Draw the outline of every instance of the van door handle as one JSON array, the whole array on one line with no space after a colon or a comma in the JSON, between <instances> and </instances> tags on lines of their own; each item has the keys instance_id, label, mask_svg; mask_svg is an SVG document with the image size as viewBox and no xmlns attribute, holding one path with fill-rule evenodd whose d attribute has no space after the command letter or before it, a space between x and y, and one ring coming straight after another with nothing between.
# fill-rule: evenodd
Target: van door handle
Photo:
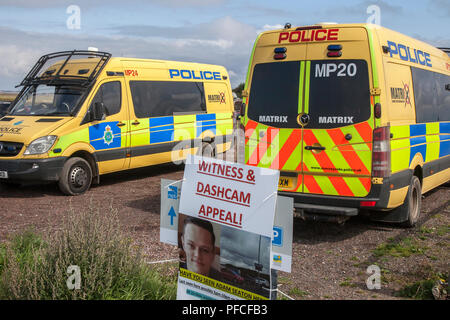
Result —
<instances>
[{"instance_id":1,"label":"van door handle","mask_svg":"<svg viewBox=\"0 0 450 320\"><path fill-rule=\"evenodd\" d=\"M136 120L131 124L136 125L140 124L141 123L137 120Z\"/></svg>"},{"instance_id":2,"label":"van door handle","mask_svg":"<svg viewBox=\"0 0 450 320\"><path fill-rule=\"evenodd\" d=\"M305 149L308 150L318 150L322 151L326 149L325 147L321 146L305 146Z\"/></svg>"},{"instance_id":3,"label":"van door handle","mask_svg":"<svg viewBox=\"0 0 450 320\"><path fill-rule=\"evenodd\" d=\"M118 122L117 125L119 127L124 126L127 124L123 122Z\"/></svg>"}]
</instances>

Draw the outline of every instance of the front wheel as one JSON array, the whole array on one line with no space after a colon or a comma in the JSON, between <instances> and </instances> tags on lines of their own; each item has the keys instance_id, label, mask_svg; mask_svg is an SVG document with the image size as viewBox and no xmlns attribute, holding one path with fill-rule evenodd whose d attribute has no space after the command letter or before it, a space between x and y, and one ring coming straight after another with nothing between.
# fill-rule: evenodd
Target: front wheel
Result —
<instances>
[{"instance_id":1,"label":"front wheel","mask_svg":"<svg viewBox=\"0 0 450 320\"><path fill-rule=\"evenodd\" d=\"M203 157L214 158L216 158L216 151L215 144L213 143L203 142L202 145L201 154L199 154Z\"/></svg>"},{"instance_id":2,"label":"front wheel","mask_svg":"<svg viewBox=\"0 0 450 320\"><path fill-rule=\"evenodd\" d=\"M92 170L90 165L85 159L77 157L73 157L66 161L62 170L62 173L59 180L59 187L62 192L67 195L80 195L87 191L91 185L92 179Z\"/></svg>"}]
</instances>

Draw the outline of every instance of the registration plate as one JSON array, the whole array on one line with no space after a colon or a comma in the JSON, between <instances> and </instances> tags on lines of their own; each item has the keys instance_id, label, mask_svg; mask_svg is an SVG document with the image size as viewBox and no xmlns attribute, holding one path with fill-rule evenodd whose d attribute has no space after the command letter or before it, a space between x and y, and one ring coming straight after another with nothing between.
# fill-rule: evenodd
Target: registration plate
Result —
<instances>
[{"instance_id":1,"label":"registration plate","mask_svg":"<svg viewBox=\"0 0 450 320\"><path fill-rule=\"evenodd\" d=\"M293 187L293 178L285 177L280 177L279 180L278 187L281 188L288 189L292 189Z\"/></svg>"},{"instance_id":2,"label":"registration plate","mask_svg":"<svg viewBox=\"0 0 450 320\"><path fill-rule=\"evenodd\" d=\"M8 177L8 172L6 171L0 171L0 178L3 179L7 179Z\"/></svg>"}]
</instances>

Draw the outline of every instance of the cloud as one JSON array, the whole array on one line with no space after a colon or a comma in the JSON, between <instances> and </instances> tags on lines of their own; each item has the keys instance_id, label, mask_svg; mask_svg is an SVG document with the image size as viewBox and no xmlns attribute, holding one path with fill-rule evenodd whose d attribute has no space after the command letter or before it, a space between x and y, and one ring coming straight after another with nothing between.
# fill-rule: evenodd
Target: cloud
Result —
<instances>
[{"instance_id":1,"label":"cloud","mask_svg":"<svg viewBox=\"0 0 450 320\"><path fill-rule=\"evenodd\" d=\"M265 24L261 29L258 29L256 33L258 34L262 32L273 30L282 29L284 28L284 26L280 24L272 25Z\"/></svg>"},{"instance_id":2,"label":"cloud","mask_svg":"<svg viewBox=\"0 0 450 320\"><path fill-rule=\"evenodd\" d=\"M10 78L14 77L19 74L25 74L29 69L31 65L35 62L37 57L39 57L39 51L34 49L26 48L19 48L18 46L6 44L7 45L0 45L0 55L1 59L0 68L0 78Z\"/></svg>"},{"instance_id":3,"label":"cloud","mask_svg":"<svg viewBox=\"0 0 450 320\"><path fill-rule=\"evenodd\" d=\"M403 7L392 4L382 0L374 1L376 0L367 0L358 3L354 5L347 5L343 4L338 6L328 8L319 12L316 12L315 17L321 19L325 19L330 20L329 17L338 17L336 22L343 23L352 22L356 23L358 22L362 23L366 21L370 14L366 11L370 6L377 5L380 9L381 16L382 18L385 14L397 16L402 15L404 11ZM330 19L335 20L334 18Z\"/></svg>"},{"instance_id":4,"label":"cloud","mask_svg":"<svg viewBox=\"0 0 450 320\"><path fill-rule=\"evenodd\" d=\"M439 16L440 17L444 17L448 18L449 15L450 17L450 2L447 0L429 0L428 3L428 11Z\"/></svg>"},{"instance_id":5,"label":"cloud","mask_svg":"<svg viewBox=\"0 0 450 320\"><path fill-rule=\"evenodd\" d=\"M94 1L90 0L41 0L37 1L23 0L1 0L0 7L34 8L52 8L73 5L77 5L81 7L88 7L124 4L123 0L98 0ZM223 4L229 0L147 0L145 4L154 4L166 7L186 7L190 6L197 7L215 6ZM127 4L134 3L142 5L143 0L128 0Z\"/></svg>"},{"instance_id":6,"label":"cloud","mask_svg":"<svg viewBox=\"0 0 450 320\"><path fill-rule=\"evenodd\" d=\"M231 41L234 43L241 41L247 41L251 38L254 38L255 28L240 22L228 16L211 21L213 22L190 25L186 25L178 27L164 27L148 25L130 25L114 27L110 29L117 34L129 36L137 36L146 38L153 37L158 37L174 39L191 39L214 40L224 40Z\"/></svg>"},{"instance_id":7,"label":"cloud","mask_svg":"<svg viewBox=\"0 0 450 320\"><path fill-rule=\"evenodd\" d=\"M28 32L21 31L14 28L0 27L0 35L3 43L0 47L0 53L2 57L0 61L0 90L9 90L19 83L38 58L43 55L52 52L79 49L86 49L90 46L96 47L100 50L109 52L116 56L135 57L152 59L173 60L222 65L226 67L230 74L230 79L233 87L244 81L252 46L256 38L256 28L238 21L230 17L224 17L208 23L204 23L182 27L174 27L164 28L156 26L126 26L109 29L109 35L66 31L60 33Z\"/></svg>"}]
</instances>

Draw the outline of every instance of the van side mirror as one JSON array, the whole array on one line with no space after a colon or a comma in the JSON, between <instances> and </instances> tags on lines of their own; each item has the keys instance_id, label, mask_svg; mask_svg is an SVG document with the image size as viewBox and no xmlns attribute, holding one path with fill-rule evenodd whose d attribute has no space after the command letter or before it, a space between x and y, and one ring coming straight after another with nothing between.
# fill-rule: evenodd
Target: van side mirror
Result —
<instances>
[{"instance_id":1,"label":"van side mirror","mask_svg":"<svg viewBox=\"0 0 450 320\"><path fill-rule=\"evenodd\" d=\"M106 114L106 109L103 102L95 102L92 107L90 117L91 121L101 121L104 117Z\"/></svg>"},{"instance_id":2,"label":"van side mirror","mask_svg":"<svg viewBox=\"0 0 450 320\"><path fill-rule=\"evenodd\" d=\"M450 84L446 84L445 87L446 90L449 91L450 91Z\"/></svg>"},{"instance_id":3,"label":"van side mirror","mask_svg":"<svg viewBox=\"0 0 450 320\"><path fill-rule=\"evenodd\" d=\"M246 108L246 107L245 103L242 103L240 107L240 116L243 117L245 116Z\"/></svg>"}]
</instances>

